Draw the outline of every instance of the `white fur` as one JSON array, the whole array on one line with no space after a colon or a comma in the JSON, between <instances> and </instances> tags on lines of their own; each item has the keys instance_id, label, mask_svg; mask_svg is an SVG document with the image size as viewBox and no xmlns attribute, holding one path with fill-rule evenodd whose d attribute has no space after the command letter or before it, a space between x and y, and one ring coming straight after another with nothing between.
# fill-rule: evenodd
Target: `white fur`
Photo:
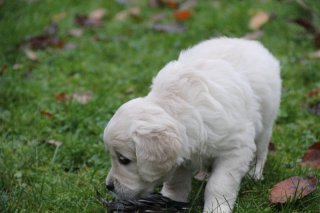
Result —
<instances>
[{"instance_id":1,"label":"white fur","mask_svg":"<svg viewBox=\"0 0 320 213\"><path fill-rule=\"evenodd\" d=\"M261 179L273 126L279 108L281 88L280 69L278 61L259 42L228 38L219 38L205 41L181 53L178 60L168 63L158 74L154 79L150 93L145 97L132 100L122 105L110 121L104 132L104 140L110 151L112 158L112 168L106 180L107 184L114 184L116 195L121 198L131 198L140 196L153 190L155 186L164 182L162 194L174 200L181 201L186 201L191 188L191 180L194 173L201 170L211 171L205 190L205 199L204 212L231 212L235 202L241 180L248 171L251 164L251 174L257 179ZM132 161L129 165L120 165L117 154L121 154Z\"/></svg>"}]
</instances>

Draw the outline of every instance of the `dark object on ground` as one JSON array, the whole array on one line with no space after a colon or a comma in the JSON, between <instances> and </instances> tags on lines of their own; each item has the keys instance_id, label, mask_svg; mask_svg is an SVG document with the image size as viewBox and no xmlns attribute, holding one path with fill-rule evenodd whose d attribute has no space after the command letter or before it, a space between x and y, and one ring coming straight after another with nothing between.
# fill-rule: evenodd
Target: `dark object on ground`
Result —
<instances>
[{"instance_id":1,"label":"dark object on ground","mask_svg":"<svg viewBox=\"0 0 320 213\"><path fill-rule=\"evenodd\" d=\"M108 209L108 213L119 212L137 212L141 213L154 212L167 212L171 213L182 212L186 212L188 209L188 203L174 201L168 198L163 196L159 193L153 193L146 197L135 200L121 200L109 202L107 201L103 201L104 206Z\"/></svg>"}]
</instances>

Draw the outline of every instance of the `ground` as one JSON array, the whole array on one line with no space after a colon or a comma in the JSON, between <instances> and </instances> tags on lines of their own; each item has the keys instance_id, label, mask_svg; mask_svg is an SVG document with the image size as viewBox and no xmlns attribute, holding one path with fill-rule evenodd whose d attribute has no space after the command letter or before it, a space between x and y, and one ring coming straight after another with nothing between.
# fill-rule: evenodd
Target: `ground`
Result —
<instances>
[{"instance_id":1,"label":"ground","mask_svg":"<svg viewBox=\"0 0 320 213\"><path fill-rule=\"evenodd\" d=\"M307 148L320 139L320 117L308 110L308 104L311 98L309 91L320 86L320 59L310 54L318 50L314 40L315 32L304 24L304 29L293 21L298 18L312 19L314 25L320 27L320 3L316 0L302 1L286 0L280 1L262 0L198 1L190 14L183 14L176 18L181 20L186 28L186 32L161 32L154 30L154 15L161 13L166 17L158 21L167 24L174 22L172 4L152 7L144 1L115 1L107 0L85 1L23 0L17 1L1 0L0 5L0 203L0 212L103 212L104 210L99 200L100 196L110 199L111 195L106 193L103 183L110 166L110 159L102 141L103 129L115 110L123 103L135 97L146 95L153 76L170 60L177 58L180 50L205 39L218 36L242 37L252 30L247 26L251 19L259 10L270 14L269 18L263 26L257 26L263 34L257 37L281 62L283 85L281 110L274 129L272 141L276 147L276 151L269 155L263 181L256 182L247 176L243 181L234 212L320 212L320 188L300 201L279 206L270 204L268 197L272 186L283 179L297 175L304 177L314 175L319 178L320 170L301 166L300 161ZM101 20L100 26L79 26L74 20L77 14L85 15L100 8L105 8L105 14ZM60 27L58 32L51 26L55 39L59 38L58 42L46 44L40 48L28 38L42 34L45 27L54 21ZM192 194L190 200L192 207L191 212L200 212L202 199L203 183L194 181ZM140 8L129 12L119 13L133 7ZM78 29L78 36L68 32L73 29Z\"/></svg>"}]
</instances>

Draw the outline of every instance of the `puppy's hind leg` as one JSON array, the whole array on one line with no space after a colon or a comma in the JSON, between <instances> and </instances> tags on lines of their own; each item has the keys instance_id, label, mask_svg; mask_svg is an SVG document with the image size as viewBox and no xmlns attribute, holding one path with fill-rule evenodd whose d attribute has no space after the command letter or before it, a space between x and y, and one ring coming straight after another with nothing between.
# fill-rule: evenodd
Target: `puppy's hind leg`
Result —
<instances>
[{"instance_id":1,"label":"puppy's hind leg","mask_svg":"<svg viewBox=\"0 0 320 213\"><path fill-rule=\"evenodd\" d=\"M179 167L168 181L164 183L163 187L161 191L161 194L171 199L176 201L187 202L188 198L188 196L191 190L192 173L193 172L183 167Z\"/></svg>"},{"instance_id":2,"label":"puppy's hind leg","mask_svg":"<svg viewBox=\"0 0 320 213\"><path fill-rule=\"evenodd\" d=\"M252 167L249 174L252 177L256 180L263 180L263 171L264 167L267 157L268 152L268 148L270 141L272 133L272 126L267 128L266 128L259 136L256 140L256 144L257 148L255 161L253 162L251 167Z\"/></svg>"},{"instance_id":3,"label":"puppy's hind leg","mask_svg":"<svg viewBox=\"0 0 320 213\"><path fill-rule=\"evenodd\" d=\"M211 175L207 183L205 191L205 203L203 213L228 213L232 212L233 207L236 200L242 178L247 173L249 169L249 165L254 155L254 150L246 147L239 150L235 150L215 159Z\"/></svg>"}]
</instances>

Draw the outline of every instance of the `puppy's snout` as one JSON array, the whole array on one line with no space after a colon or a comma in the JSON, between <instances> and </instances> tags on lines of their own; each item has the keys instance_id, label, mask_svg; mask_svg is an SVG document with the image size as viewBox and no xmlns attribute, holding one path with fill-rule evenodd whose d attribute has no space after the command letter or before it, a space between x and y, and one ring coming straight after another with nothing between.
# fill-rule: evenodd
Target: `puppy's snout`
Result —
<instances>
[{"instance_id":1,"label":"puppy's snout","mask_svg":"<svg viewBox=\"0 0 320 213\"><path fill-rule=\"evenodd\" d=\"M106 189L110 191L114 191L114 184L112 183L106 183Z\"/></svg>"}]
</instances>

